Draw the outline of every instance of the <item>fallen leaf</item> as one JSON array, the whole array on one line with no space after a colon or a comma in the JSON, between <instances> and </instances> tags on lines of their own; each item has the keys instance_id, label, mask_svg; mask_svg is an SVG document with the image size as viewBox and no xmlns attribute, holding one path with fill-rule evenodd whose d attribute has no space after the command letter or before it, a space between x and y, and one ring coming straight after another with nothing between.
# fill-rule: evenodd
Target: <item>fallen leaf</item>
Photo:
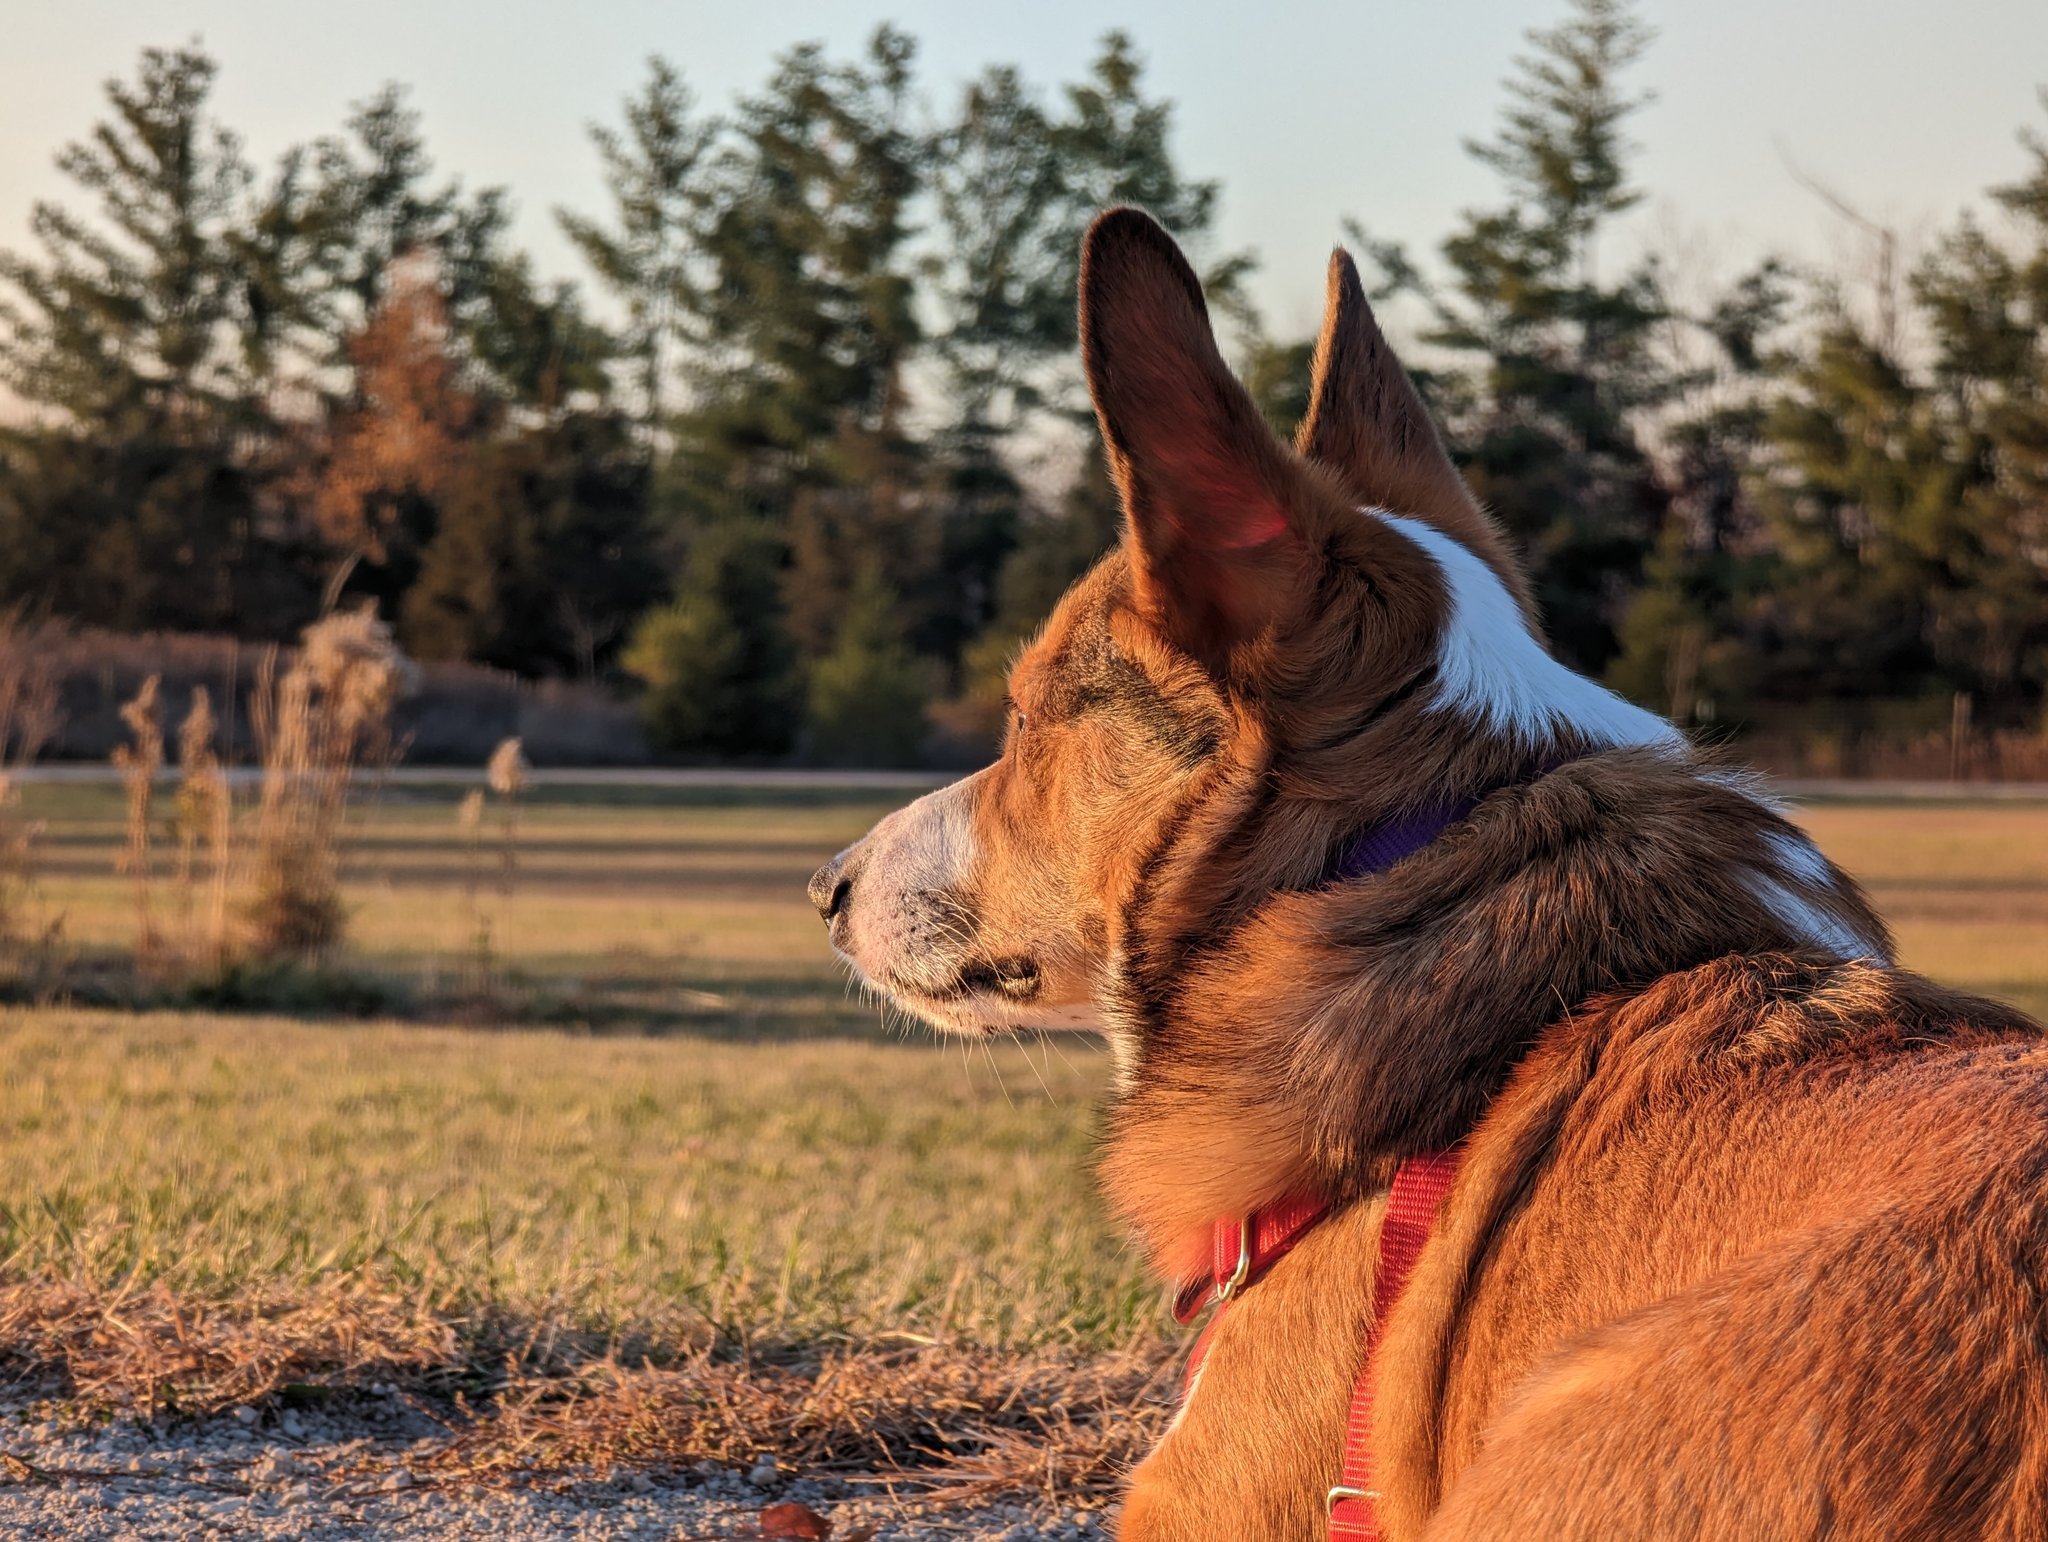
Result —
<instances>
[{"instance_id":1,"label":"fallen leaf","mask_svg":"<svg viewBox=\"0 0 2048 1542\"><path fill-rule=\"evenodd\" d=\"M768 1506L759 1513L759 1528L762 1538L788 1539L792 1542L823 1542L831 1535L831 1522L803 1504L791 1502L783 1502Z\"/></svg>"}]
</instances>

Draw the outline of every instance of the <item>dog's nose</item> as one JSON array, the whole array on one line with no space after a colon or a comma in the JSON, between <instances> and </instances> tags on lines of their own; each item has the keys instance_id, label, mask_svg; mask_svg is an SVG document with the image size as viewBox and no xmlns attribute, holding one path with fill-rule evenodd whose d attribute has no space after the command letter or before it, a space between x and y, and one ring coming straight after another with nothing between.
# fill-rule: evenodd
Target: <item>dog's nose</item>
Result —
<instances>
[{"instance_id":1,"label":"dog's nose","mask_svg":"<svg viewBox=\"0 0 2048 1542\"><path fill-rule=\"evenodd\" d=\"M851 888L851 879L844 874L844 853L817 870L807 885L807 896L828 926L845 909Z\"/></svg>"}]
</instances>

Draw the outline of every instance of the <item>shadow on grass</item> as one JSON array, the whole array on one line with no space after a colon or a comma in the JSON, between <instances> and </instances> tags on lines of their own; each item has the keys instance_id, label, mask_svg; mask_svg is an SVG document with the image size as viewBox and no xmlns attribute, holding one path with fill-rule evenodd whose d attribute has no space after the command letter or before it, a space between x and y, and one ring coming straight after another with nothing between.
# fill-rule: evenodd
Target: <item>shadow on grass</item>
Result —
<instances>
[{"instance_id":1,"label":"shadow on grass","mask_svg":"<svg viewBox=\"0 0 2048 1542\"><path fill-rule=\"evenodd\" d=\"M890 1038L876 1009L841 996L842 982L828 974L723 973L697 979L651 962L636 970L570 979L532 976L518 971L409 973L281 961L246 963L183 978L146 975L126 954L109 951L73 957L55 983L0 982L0 1004L130 1011L195 1011L289 1017L314 1022L389 1020L432 1026L551 1028L592 1033L655 1037L679 1036L738 1043L858 1039L875 1043Z\"/></svg>"}]
</instances>

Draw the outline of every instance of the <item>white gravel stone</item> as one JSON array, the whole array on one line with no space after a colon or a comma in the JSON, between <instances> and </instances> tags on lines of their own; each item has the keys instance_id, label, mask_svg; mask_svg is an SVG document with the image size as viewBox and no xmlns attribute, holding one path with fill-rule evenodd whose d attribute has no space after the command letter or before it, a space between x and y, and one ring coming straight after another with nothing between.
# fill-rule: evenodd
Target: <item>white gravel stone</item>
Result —
<instances>
[{"instance_id":1,"label":"white gravel stone","mask_svg":"<svg viewBox=\"0 0 2048 1542\"><path fill-rule=\"evenodd\" d=\"M766 1457L739 1474L706 1462L680 1483L672 1472L535 1473L527 1484L481 1487L422 1482L417 1474L435 1442L421 1442L409 1414L403 1440L388 1421L370 1421L361 1405L299 1417L307 1444L285 1447L286 1419L259 1419L260 1440L233 1413L202 1423L171 1420L65 1433L53 1422L0 1402L6 1450L39 1468L88 1474L53 1484L0 1484L0 1542L15 1538L70 1542L212 1542L476 1542L672 1542L676 1538L758 1535L758 1515L772 1493L796 1495L831 1521L835 1537L873 1527L874 1542L995 1542L1006 1537L1061 1538L1069 1514L1013 1504L937 1507L929 1513L869 1486L808 1478ZM1090 1517L1080 1536L1100 1539L1106 1530Z\"/></svg>"}]
</instances>

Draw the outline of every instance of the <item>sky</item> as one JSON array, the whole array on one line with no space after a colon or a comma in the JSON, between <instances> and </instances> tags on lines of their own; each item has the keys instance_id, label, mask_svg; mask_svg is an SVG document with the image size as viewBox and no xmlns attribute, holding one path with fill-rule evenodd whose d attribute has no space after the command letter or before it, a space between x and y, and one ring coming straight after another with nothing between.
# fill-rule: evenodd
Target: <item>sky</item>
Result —
<instances>
[{"instance_id":1,"label":"sky","mask_svg":"<svg viewBox=\"0 0 2048 1542\"><path fill-rule=\"evenodd\" d=\"M850 53L885 19L921 40L921 89L938 112L984 64L1010 61L1045 88L1082 75L1105 29L1129 30L1148 64L1149 91L1177 102L1176 143L1185 170L1223 181L1220 247L1255 250L1263 262L1252 289L1277 335L1308 334L1317 322L1323 263L1346 215L1426 252L1495 186L1462 143L1491 129L1502 101L1500 85L1529 28L1558 18L1554 0L1380 0L1338 5L1295 0L1033 0L1027 4L778 0L737 5L694 0L365 0L312 6L296 0L3 0L6 17L0 63L0 248L23 249L32 201L66 192L51 158L99 115L101 82L130 72L141 48L200 39L221 63L216 106L259 162L338 127L351 104L391 79L410 84L439 168L473 185L506 184L518 203L517 235L549 274L579 273L550 211L604 207L586 124L612 120L656 51L675 61L705 104L718 108L760 83L780 49L811 37ZM1859 260L1856 238L1787 168L1794 164L1905 237L1909 250L2024 164L2014 136L2023 125L2048 130L2048 4L2040 0L1653 0L1641 9L1659 36L1634 79L1657 98L1634 122L1646 199L1626 239L1667 255L1684 281L1711 286L1769 249L1837 266Z\"/></svg>"}]
</instances>

